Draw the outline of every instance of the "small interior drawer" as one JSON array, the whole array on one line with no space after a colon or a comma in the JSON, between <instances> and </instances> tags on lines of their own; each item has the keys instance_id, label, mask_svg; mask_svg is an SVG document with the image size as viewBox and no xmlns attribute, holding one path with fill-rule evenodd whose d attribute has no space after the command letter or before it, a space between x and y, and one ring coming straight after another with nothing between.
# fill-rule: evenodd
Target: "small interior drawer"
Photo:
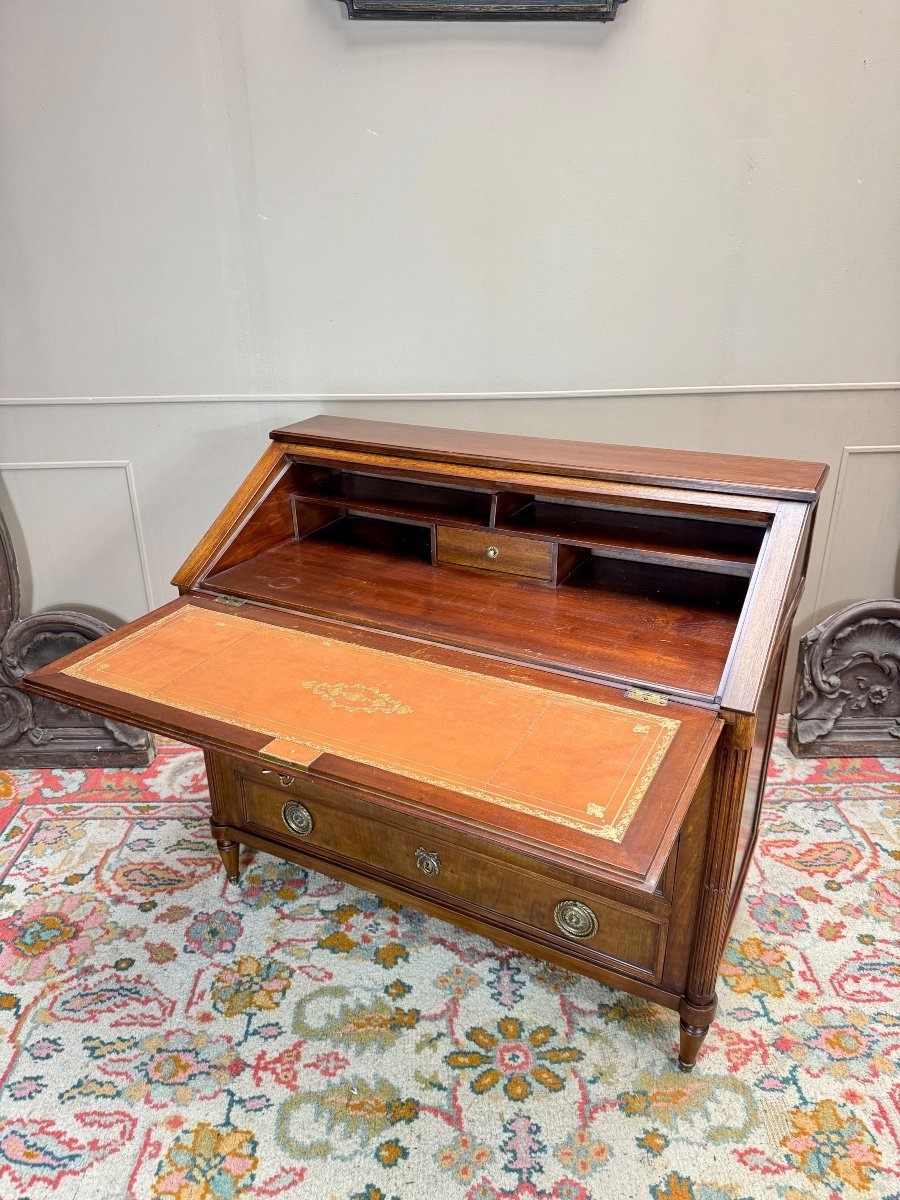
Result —
<instances>
[{"instance_id":1,"label":"small interior drawer","mask_svg":"<svg viewBox=\"0 0 900 1200\"><path fill-rule=\"evenodd\" d=\"M498 534L493 531L481 531L462 529L438 525L436 532L436 558L441 563L476 568L550 581L552 568L552 543Z\"/></svg>"},{"instance_id":2,"label":"small interior drawer","mask_svg":"<svg viewBox=\"0 0 900 1200\"><path fill-rule=\"evenodd\" d=\"M625 908L583 890L492 858L487 844L482 853L403 826L400 816L386 822L381 812L373 807L371 816L349 810L321 786L306 784L302 777L287 784L263 784L241 777L242 823L248 830L275 836L283 843L322 857L322 871L328 872L330 858L348 862L361 873L405 884L419 892L455 897L487 920L512 920L526 933L579 952L649 980L659 980L665 945L666 920Z\"/></svg>"}]
</instances>

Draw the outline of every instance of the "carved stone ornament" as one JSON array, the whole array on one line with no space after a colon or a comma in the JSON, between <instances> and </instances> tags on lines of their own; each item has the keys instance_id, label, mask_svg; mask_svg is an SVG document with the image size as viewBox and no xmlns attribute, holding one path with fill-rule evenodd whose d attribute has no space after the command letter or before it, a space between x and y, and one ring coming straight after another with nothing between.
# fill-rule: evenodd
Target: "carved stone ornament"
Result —
<instances>
[{"instance_id":1,"label":"carved stone ornament","mask_svg":"<svg viewBox=\"0 0 900 1200\"><path fill-rule=\"evenodd\" d=\"M842 756L900 757L900 601L896 600L864 601L830 617L801 639L793 708L789 726L789 745L797 757Z\"/></svg>"},{"instance_id":2,"label":"carved stone ornament","mask_svg":"<svg viewBox=\"0 0 900 1200\"><path fill-rule=\"evenodd\" d=\"M344 0L350 19L449 20L565 20L610 21L615 18L618 6L626 0Z\"/></svg>"},{"instance_id":3,"label":"carved stone ornament","mask_svg":"<svg viewBox=\"0 0 900 1200\"><path fill-rule=\"evenodd\" d=\"M86 614L61 610L47 611L19 620L19 571L8 530L0 512L0 766L7 769L32 768L147 766L154 757L154 742L147 732L43 698L31 698L17 686L24 675L112 631L108 625Z\"/></svg>"}]
</instances>

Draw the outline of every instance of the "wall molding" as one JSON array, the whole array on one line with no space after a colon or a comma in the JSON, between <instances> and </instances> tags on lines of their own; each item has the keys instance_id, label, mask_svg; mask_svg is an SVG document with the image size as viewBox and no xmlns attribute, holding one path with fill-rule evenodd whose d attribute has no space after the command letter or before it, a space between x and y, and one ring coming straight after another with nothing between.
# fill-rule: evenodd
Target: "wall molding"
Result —
<instances>
[{"instance_id":1,"label":"wall molding","mask_svg":"<svg viewBox=\"0 0 900 1200\"><path fill-rule=\"evenodd\" d=\"M842 451L825 534L824 549L816 589L813 612L818 614L821 610L822 596L823 589L828 576L838 519L846 485L850 461L853 456L877 454L900 454L900 444L877 444L875 445L845 445Z\"/></svg>"},{"instance_id":2,"label":"wall molding","mask_svg":"<svg viewBox=\"0 0 900 1200\"><path fill-rule=\"evenodd\" d=\"M131 460L72 460L68 461L28 461L0 462L0 472L18 470L72 470L102 468L119 469L124 471L129 498L132 521L139 560L144 593L148 611L156 607L154 599L148 554L139 504L133 467Z\"/></svg>"},{"instance_id":3,"label":"wall molding","mask_svg":"<svg viewBox=\"0 0 900 1200\"><path fill-rule=\"evenodd\" d=\"M660 387L539 391L402 392L366 393L226 393L198 394L0 397L0 407L17 407L99 405L231 403L408 403L529 400L534 401L562 401L622 398L762 395L900 391L900 381L865 382L744 384L740 385L702 385L694 387Z\"/></svg>"}]
</instances>

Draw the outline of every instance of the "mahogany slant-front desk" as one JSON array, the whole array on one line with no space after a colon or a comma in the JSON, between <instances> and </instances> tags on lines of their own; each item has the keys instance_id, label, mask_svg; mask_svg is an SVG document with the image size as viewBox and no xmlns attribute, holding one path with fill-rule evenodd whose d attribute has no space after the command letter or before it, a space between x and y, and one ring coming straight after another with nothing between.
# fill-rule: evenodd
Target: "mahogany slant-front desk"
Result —
<instances>
[{"instance_id":1,"label":"mahogany slant-front desk","mask_svg":"<svg viewBox=\"0 0 900 1200\"><path fill-rule=\"evenodd\" d=\"M237 882L241 843L351 882L676 1010L681 1017L680 1064L691 1068L715 1012L717 970L754 844L787 638L804 577L816 500L826 472L821 464L526 438L321 417L282 429L175 579L181 598L28 677L28 690L204 747L210 784L213 833L230 879Z\"/></svg>"}]
</instances>

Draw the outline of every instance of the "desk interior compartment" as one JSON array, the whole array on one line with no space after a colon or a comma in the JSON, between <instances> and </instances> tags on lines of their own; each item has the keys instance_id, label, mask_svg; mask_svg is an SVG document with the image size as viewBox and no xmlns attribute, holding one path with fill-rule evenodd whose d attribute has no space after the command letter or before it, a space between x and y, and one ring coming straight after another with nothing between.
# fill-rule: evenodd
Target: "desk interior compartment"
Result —
<instances>
[{"instance_id":1,"label":"desk interior compartment","mask_svg":"<svg viewBox=\"0 0 900 1200\"><path fill-rule=\"evenodd\" d=\"M705 514L672 508L597 503L503 487L487 478L476 486L443 485L413 474L407 479L289 461L245 522L211 560L197 583L199 590L317 615L596 678L619 678L639 687L675 688L698 696L716 697L766 532L766 522L723 518L713 508ZM485 546L481 557L446 552L453 539ZM515 541L522 549L516 556L507 549ZM482 557L502 545L500 556Z\"/></svg>"},{"instance_id":2,"label":"desk interior compartment","mask_svg":"<svg viewBox=\"0 0 900 1200\"><path fill-rule=\"evenodd\" d=\"M341 506L354 513L369 513L431 521L455 522L487 527L492 509L492 490L488 488L482 490L340 469L328 472L295 462L290 469L296 495L300 500L323 501Z\"/></svg>"},{"instance_id":3,"label":"desk interior compartment","mask_svg":"<svg viewBox=\"0 0 900 1200\"><path fill-rule=\"evenodd\" d=\"M524 535L548 538L571 545L590 548L593 554L724 574L748 576L752 573L764 537L764 527L758 522L723 520L675 511L595 504L573 499L559 500L523 494L506 495L497 505L497 528Z\"/></svg>"}]
</instances>

